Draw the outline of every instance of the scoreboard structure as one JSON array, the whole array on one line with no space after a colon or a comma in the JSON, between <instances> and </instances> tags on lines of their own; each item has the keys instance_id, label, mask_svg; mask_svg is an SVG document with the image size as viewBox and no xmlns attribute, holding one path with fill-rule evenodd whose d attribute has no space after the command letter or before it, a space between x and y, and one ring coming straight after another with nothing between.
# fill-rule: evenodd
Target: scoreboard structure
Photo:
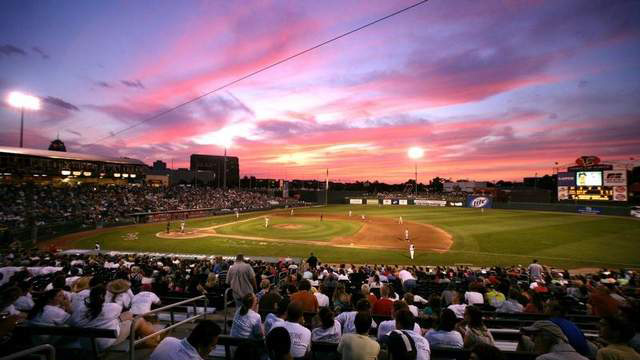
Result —
<instances>
[{"instance_id":1,"label":"scoreboard structure","mask_svg":"<svg viewBox=\"0 0 640 360\"><path fill-rule=\"evenodd\" d=\"M584 156L576 160L577 166L568 167L566 172L559 172L557 176L558 182L558 201L605 201L628 202L627 169L614 169L613 165L601 163L599 158L594 156Z\"/></svg>"}]
</instances>

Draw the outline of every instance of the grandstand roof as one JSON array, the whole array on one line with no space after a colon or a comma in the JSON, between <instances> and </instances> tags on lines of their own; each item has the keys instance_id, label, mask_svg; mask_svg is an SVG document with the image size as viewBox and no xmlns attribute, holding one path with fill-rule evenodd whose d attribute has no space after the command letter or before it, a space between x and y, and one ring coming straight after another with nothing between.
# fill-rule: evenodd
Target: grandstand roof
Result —
<instances>
[{"instance_id":1,"label":"grandstand roof","mask_svg":"<svg viewBox=\"0 0 640 360\"><path fill-rule=\"evenodd\" d=\"M0 146L0 153L9 154L31 156L44 158L83 161L94 161L111 163L129 165L140 165L145 166L146 164L140 160L128 158L117 158L98 155L82 154L81 153L53 151L36 149Z\"/></svg>"}]
</instances>

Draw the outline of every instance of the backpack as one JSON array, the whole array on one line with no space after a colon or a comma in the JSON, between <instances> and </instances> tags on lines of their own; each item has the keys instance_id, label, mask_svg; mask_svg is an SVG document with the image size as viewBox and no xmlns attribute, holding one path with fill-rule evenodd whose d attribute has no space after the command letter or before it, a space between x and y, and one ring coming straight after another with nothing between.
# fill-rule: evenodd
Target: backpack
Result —
<instances>
[{"instance_id":1,"label":"backpack","mask_svg":"<svg viewBox=\"0 0 640 360\"><path fill-rule=\"evenodd\" d=\"M391 360L415 360L417 357L417 349L413 338L404 331L398 330L394 330L389 334L388 343L388 348Z\"/></svg>"}]
</instances>

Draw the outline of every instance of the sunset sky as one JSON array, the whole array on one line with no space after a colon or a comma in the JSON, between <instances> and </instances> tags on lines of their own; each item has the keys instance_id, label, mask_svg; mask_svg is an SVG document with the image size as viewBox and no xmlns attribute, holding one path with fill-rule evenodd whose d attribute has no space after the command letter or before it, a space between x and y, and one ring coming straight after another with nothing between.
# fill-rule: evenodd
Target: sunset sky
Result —
<instances>
[{"instance_id":1,"label":"sunset sky","mask_svg":"<svg viewBox=\"0 0 640 360\"><path fill-rule=\"evenodd\" d=\"M426 152L417 164L421 183L436 176L479 180L514 179L552 172L553 162L570 163L580 155L598 155L604 160L640 157L640 1L499 1L433 0L287 62L184 107L114 136L109 135L279 60L417 2L400 0L346 1L54 1L7 0L0 2L0 146L18 146L19 112L4 102L9 92L16 89L41 97L43 109L25 114L25 147L44 148L59 134L69 151L137 158L149 164L158 159L187 168L190 154L222 154L228 142L229 154L240 158L241 175L279 178L322 179L327 167L333 180L373 180L398 183L413 177L414 162L407 157L407 148L420 145Z\"/></svg>"}]
</instances>

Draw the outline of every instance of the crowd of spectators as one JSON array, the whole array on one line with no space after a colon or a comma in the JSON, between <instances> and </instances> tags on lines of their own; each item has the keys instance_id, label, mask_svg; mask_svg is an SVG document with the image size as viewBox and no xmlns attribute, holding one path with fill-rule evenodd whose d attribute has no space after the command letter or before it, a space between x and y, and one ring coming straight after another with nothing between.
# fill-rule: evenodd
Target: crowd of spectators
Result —
<instances>
[{"instance_id":1,"label":"crowd of spectators","mask_svg":"<svg viewBox=\"0 0 640 360\"><path fill-rule=\"evenodd\" d=\"M0 191L0 225L18 229L28 227L33 224L38 225L61 223L71 221L87 224L101 224L116 223L126 218L128 214L144 212L156 212L195 209L232 209L247 210L271 207L271 202L281 200L261 193L230 189L225 190L208 187L177 186L167 187L100 185L87 184L61 188L28 184L15 185L1 184Z\"/></svg>"},{"instance_id":2,"label":"crowd of spectators","mask_svg":"<svg viewBox=\"0 0 640 360\"><path fill-rule=\"evenodd\" d=\"M604 270L582 276L546 268L535 261L527 267L488 268L375 265L324 265L313 255L303 263L251 261L240 255L234 259L93 254L71 255L15 250L2 256L0 271L0 308L4 321L24 321L54 325L94 326L117 330L119 337L98 342L101 349L113 346L127 337L132 316L145 313L167 296L179 294L185 297L222 292L230 286L236 308L229 335L252 340L264 340L271 359L301 358L308 356L313 342L334 342L342 359L390 358L395 359L429 359L433 349L469 349L475 359L498 359L503 356L486 321L488 314L542 314L546 317L520 329L519 350L540 354L539 359L639 359L640 339L638 332L638 275L631 270ZM156 348L152 359L190 358L171 355L180 353L203 356L214 347L220 328L208 321L183 340L172 338L151 338L144 345ZM589 336L569 318L569 313L600 317L599 336ZM153 321L141 321L135 329L135 335L144 336L153 333ZM251 355L239 347L235 358L252 359ZM210 335L203 335L201 327L209 329Z\"/></svg>"}]
</instances>

